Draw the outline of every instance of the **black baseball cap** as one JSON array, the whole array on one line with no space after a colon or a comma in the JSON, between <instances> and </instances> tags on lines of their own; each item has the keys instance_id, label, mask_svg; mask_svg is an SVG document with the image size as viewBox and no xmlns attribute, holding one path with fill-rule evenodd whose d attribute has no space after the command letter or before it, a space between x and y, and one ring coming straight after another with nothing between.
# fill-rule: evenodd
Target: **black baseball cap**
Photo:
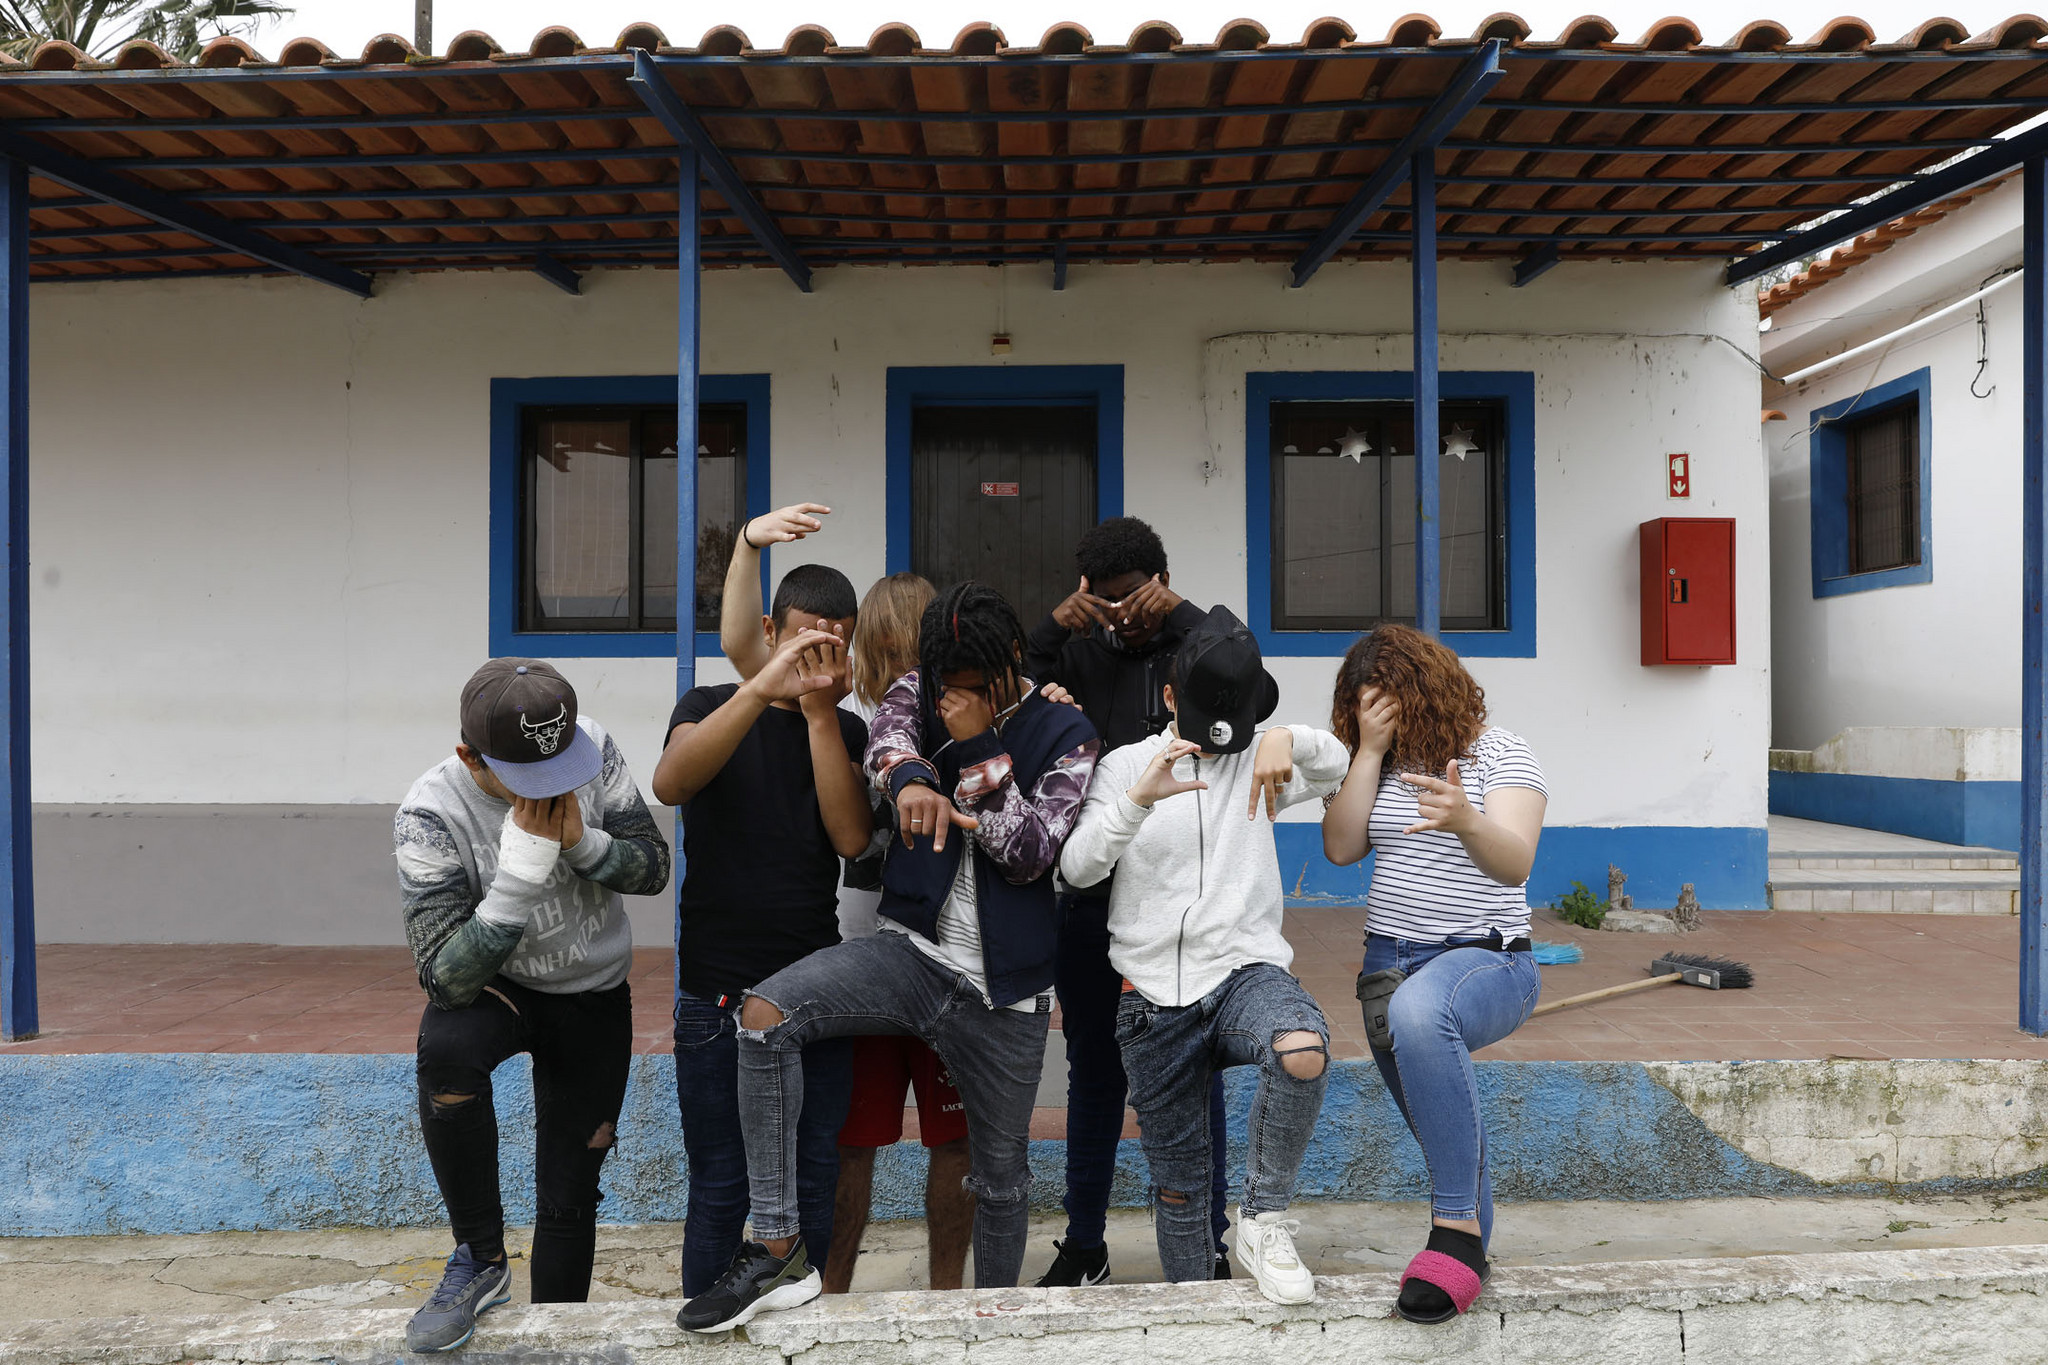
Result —
<instances>
[{"instance_id":1,"label":"black baseball cap","mask_svg":"<svg viewBox=\"0 0 2048 1365\"><path fill-rule=\"evenodd\" d=\"M536 659L508 657L489 660L471 676L461 695L461 736L464 743L481 754L485 763L511 793L530 799L544 799L570 792L597 778L602 768L602 751L577 724L578 707L575 689L551 666Z\"/></svg>"},{"instance_id":2,"label":"black baseball cap","mask_svg":"<svg viewBox=\"0 0 2048 1365\"><path fill-rule=\"evenodd\" d=\"M1249 748L1258 726L1277 709L1278 685L1264 668L1258 644L1243 624L1227 607L1213 607L1184 638L1177 654L1174 685L1177 735L1200 745L1203 752L1225 755Z\"/></svg>"}]
</instances>

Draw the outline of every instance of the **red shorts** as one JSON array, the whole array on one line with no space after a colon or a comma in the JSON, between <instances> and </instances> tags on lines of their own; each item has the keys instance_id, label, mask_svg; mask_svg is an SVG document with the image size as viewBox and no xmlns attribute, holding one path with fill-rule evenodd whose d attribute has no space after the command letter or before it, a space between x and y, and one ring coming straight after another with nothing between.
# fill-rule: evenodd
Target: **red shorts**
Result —
<instances>
[{"instance_id":1,"label":"red shorts","mask_svg":"<svg viewBox=\"0 0 2048 1365\"><path fill-rule=\"evenodd\" d=\"M903 1116L908 1090L915 1089L922 1145L929 1149L967 1137L967 1125L962 1101L935 1052L914 1036L859 1036L854 1039L852 1100L838 1140L841 1146L874 1148L899 1142L903 1132Z\"/></svg>"}]
</instances>

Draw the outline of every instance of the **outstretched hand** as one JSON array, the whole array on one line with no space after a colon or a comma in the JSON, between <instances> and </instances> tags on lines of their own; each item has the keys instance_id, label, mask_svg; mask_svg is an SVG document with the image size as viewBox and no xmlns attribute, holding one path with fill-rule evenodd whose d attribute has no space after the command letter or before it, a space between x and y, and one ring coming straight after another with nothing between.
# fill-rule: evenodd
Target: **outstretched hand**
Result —
<instances>
[{"instance_id":1,"label":"outstretched hand","mask_svg":"<svg viewBox=\"0 0 2048 1365\"><path fill-rule=\"evenodd\" d=\"M912 847L916 838L931 837L933 852L942 852L949 833L955 827L970 830L978 829L978 820L962 812L946 797L931 787L921 784L913 784L904 788L897 800L899 831L906 847Z\"/></svg>"},{"instance_id":2,"label":"outstretched hand","mask_svg":"<svg viewBox=\"0 0 2048 1365\"><path fill-rule=\"evenodd\" d=\"M808 629L797 632L781 642L759 674L748 684L767 702L798 701L808 694L833 688L837 683L824 660L833 657L831 651L838 651L842 661L844 646L835 635L820 630Z\"/></svg>"},{"instance_id":3,"label":"outstretched hand","mask_svg":"<svg viewBox=\"0 0 2048 1365\"><path fill-rule=\"evenodd\" d=\"M742 541L758 551L773 544L799 541L822 529L822 517L830 514L831 509L824 505L807 502L788 506L749 520L742 526Z\"/></svg>"},{"instance_id":4,"label":"outstretched hand","mask_svg":"<svg viewBox=\"0 0 2048 1365\"><path fill-rule=\"evenodd\" d=\"M1416 774L1400 774L1400 780L1418 789L1417 799L1418 811L1423 818L1403 831L1407 834L1439 830L1459 834L1468 830L1477 813L1470 804L1460 776L1457 762L1452 760L1443 779Z\"/></svg>"},{"instance_id":5,"label":"outstretched hand","mask_svg":"<svg viewBox=\"0 0 2048 1365\"><path fill-rule=\"evenodd\" d=\"M1173 770L1179 759L1198 753L1199 745L1192 741L1176 739L1168 743L1146 766L1139 777L1126 791L1126 795L1137 805L1148 808L1159 801L1184 792L1206 790L1209 783L1197 780L1185 781L1176 777Z\"/></svg>"},{"instance_id":6,"label":"outstretched hand","mask_svg":"<svg viewBox=\"0 0 2048 1365\"><path fill-rule=\"evenodd\" d=\"M798 702L806 716L814 719L830 715L850 691L851 683L846 643L838 624L831 626L829 642L821 642L802 650L797 661L800 673L807 678L823 677L828 678L829 686L806 691Z\"/></svg>"},{"instance_id":7,"label":"outstretched hand","mask_svg":"<svg viewBox=\"0 0 2048 1365\"><path fill-rule=\"evenodd\" d=\"M1123 625L1137 624L1147 628L1154 628L1161 624L1184 600L1171 590L1160 575L1155 575L1112 607Z\"/></svg>"}]
</instances>

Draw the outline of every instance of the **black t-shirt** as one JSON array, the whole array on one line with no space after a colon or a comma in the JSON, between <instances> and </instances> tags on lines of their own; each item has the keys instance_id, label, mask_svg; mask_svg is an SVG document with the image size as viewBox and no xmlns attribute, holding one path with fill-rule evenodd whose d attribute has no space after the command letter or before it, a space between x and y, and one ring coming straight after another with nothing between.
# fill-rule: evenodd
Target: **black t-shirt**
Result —
<instances>
[{"instance_id":1,"label":"black t-shirt","mask_svg":"<svg viewBox=\"0 0 2048 1365\"><path fill-rule=\"evenodd\" d=\"M682 808L684 871L680 901L679 951L682 989L707 1000L739 993L816 950L840 941L835 906L841 867L820 813L806 719L799 711L770 707L761 714L718 774ZM668 734L681 724L701 722L737 693L737 683L692 689L678 702L670 718ZM868 730L860 718L841 708L837 714L850 762L860 763Z\"/></svg>"}]
</instances>

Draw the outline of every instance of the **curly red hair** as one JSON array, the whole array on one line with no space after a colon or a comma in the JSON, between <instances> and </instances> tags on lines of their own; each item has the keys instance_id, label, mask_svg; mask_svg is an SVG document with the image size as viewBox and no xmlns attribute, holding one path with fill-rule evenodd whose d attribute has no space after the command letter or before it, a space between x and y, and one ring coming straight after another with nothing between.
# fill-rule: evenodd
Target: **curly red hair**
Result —
<instances>
[{"instance_id":1,"label":"curly red hair","mask_svg":"<svg viewBox=\"0 0 2048 1365\"><path fill-rule=\"evenodd\" d=\"M1347 651L1338 673L1333 700L1331 730L1352 753L1358 749L1358 698L1368 688L1376 687L1392 696L1401 709L1396 734L1382 771L1442 775L1451 761L1464 756L1486 728L1487 714L1484 691L1468 673L1455 652L1437 640L1405 625L1383 624L1362 637Z\"/></svg>"}]
</instances>

